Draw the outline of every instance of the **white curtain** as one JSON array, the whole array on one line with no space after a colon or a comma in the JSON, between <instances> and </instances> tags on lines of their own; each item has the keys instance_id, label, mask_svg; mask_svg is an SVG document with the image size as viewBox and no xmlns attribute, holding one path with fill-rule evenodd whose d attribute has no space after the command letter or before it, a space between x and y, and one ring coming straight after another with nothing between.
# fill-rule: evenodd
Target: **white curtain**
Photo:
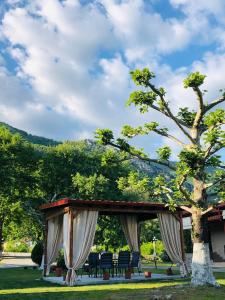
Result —
<instances>
[{"instance_id":1,"label":"white curtain","mask_svg":"<svg viewBox=\"0 0 225 300\"><path fill-rule=\"evenodd\" d=\"M48 226L47 245L47 258L46 275L48 275L50 270L50 266L51 264L56 258L61 247L62 243L62 229L63 221L62 216L58 216L48 220Z\"/></svg>"},{"instance_id":2,"label":"white curtain","mask_svg":"<svg viewBox=\"0 0 225 300\"><path fill-rule=\"evenodd\" d=\"M71 217L71 212L64 214L63 227L63 242L65 263L68 269L66 280L66 284L72 286L76 279L76 275L75 270L79 269L85 262L88 256L93 245L98 215L98 211L83 211L78 211L73 220L73 237L72 248L73 252L72 259L72 264L70 264L70 260L69 256L70 252L70 239Z\"/></svg>"},{"instance_id":3,"label":"white curtain","mask_svg":"<svg viewBox=\"0 0 225 300\"><path fill-rule=\"evenodd\" d=\"M186 276L187 274L187 269L185 263L182 258L182 251L180 235L180 222L170 213L159 213L158 216L162 240L164 244L166 251L170 258L173 263L176 263L180 265L180 271L182 276Z\"/></svg>"},{"instance_id":4,"label":"white curtain","mask_svg":"<svg viewBox=\"0 0 225 300\"><path fill-rule=\"evenodd\" d=\"M133 215L121 215L120 218L123 231L125 235L126 239L131 251L139 251L138 232L138 225L137 216Z\"/></svg>"}]
</instances>

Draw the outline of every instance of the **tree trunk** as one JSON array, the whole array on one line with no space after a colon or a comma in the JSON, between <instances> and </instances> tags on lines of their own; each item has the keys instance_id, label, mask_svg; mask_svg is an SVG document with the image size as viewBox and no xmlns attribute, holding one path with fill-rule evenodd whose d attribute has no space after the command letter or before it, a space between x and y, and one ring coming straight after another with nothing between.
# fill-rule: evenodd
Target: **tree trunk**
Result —
<instances>
[{"instance_id":1,"label":"tree trunk","mask_svg":"<svg viewBox=\"0 0 225 300\"><path fill-rule=\"evenodd\" d=\"M212 271L211 260L210 262L209 242L208 225L207 216L202 215L202 210L194 207L192 209L192 229L193 247L192 270L192 277L191 281L192 285L196 286L200 286L208 284L215 286L220 286L216 281Z\"/></svg>"}]
</instances>

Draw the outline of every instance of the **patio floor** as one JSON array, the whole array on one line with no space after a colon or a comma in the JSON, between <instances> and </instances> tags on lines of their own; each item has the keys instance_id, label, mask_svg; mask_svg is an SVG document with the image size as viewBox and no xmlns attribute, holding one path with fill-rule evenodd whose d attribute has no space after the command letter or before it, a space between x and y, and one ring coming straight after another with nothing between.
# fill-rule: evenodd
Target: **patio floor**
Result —
<instances>
[{"instance_id":1,"label":"patio floor","mask_svg":"<svg viewBox=\"0 0 225 300\"><path fill-rule=\"evenodd\" d=\"M132 279L126 279L123 277L112 277L108 280L103 280L102 277L94 278L95 277L90 277L87 275L83 275L82 278L79 276L76 282L76 286L94 285L105 284L126 283L132 282L130 283L143 282L157 280L170 280L180 278L182 277L179 275L172 275L168 276L163 274L152 274L152 278L146 278L145 279L144 274L133 274L131 278ZM63 277L44 277L43 279L48 282L55 283L61 285L65 285L65 281L63 281Z\"/></svg>"}]
</instances>

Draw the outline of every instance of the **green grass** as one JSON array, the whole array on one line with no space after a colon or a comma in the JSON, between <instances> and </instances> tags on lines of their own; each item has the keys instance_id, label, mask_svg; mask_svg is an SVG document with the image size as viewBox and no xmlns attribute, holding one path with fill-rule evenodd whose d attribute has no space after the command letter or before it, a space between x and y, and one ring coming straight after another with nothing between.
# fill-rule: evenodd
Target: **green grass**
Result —
<instances>
[{"instance_id":1,"label":"green grass","mask_svg":"<svg viewBox=\"0 0 225 300\"><path fill-rule=\"evenodd\" d=\"M172 295L172 299L183 300L187 299L190 300L196 299L205 300L209 299L224 300L225 298L225 273L216 273L218 281L221 285L221 289L216 289L212 287L197 288L195 289L189 287L188 281L181 280L165 281L158 282L154 281L146 283L135 283L116 284L78 287L66 287L48 283L42 280L40 271L36 270L15 268L16 269L0 269L0 300L23 300L30 299L34 300L38 299L47 300L71 300L94 299L103 300L127 300L133 299L150 300L155 295L160 295L164 300L166 295Z\"/></svg>"}]
</instances>

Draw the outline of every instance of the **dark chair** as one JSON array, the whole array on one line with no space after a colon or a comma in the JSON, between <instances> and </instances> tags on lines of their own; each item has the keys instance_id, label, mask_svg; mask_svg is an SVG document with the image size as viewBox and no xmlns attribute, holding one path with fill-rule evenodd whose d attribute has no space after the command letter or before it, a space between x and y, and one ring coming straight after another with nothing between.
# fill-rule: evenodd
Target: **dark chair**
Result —
<instances>
[{"instance_id":1,"label":"dark chair","mask_svg":"<svg viewBox=\"0 0 225 300\"><path fill-rule=\"evenodd\" d=\"M125 271L129 269L130 265L130 252L128 251L120 251L118 256L117 271L119 271L123 273L123 269Z\"/></svg>"},{"instance_id":2,"label":"dark chair","mask_svg":"<svg viewBox=\"0 0 225 300\"><path fill-rule=\"evenodd\" d=\"M93 252L91 252L88 257L88 268L89 276L92 275L92 271L95 270L95 277L97 277L97 272L99 264L99 253Z\"/></svg>"},{"instance_id":3,"label":"dark chair","mask_svg":"<svg viewBox=\"0 0 225 300\"><path fill-rule=\"evenodd\" d=\"M113 254L110 252L104 252L106 253L102 253L101 256L100 260L99 265L100 270L103 270L103 273L105 270L109 270L110 273L110 270L113 270Z\"/></svg>"},{"instance_id":4,"label":"dark chair","mask_svg":"<svg viewBox=\"0 0 225 300\"><path fill-rule=\"evenodd\" d=\"M141 272L140 265L140 252L132 252L132 258L130 264L130 266L132 269L137 268L139 274L139 276Z\"/></svg>"},{"instance_id":5,"label":"dark chair","mask_svg":"<svg viewBox=\"0 0 225 300\"><path fill-rule=\"evenodd\" d=\"M95 270L95 275L97 278L97 274L99 262L99 253L91 252L89 255L87 260L83 266L82 265L81 272L81 278L83 274L83 272L88 273L89 277L93 274L93 270Z\"/></svg>"}]
</instances>

